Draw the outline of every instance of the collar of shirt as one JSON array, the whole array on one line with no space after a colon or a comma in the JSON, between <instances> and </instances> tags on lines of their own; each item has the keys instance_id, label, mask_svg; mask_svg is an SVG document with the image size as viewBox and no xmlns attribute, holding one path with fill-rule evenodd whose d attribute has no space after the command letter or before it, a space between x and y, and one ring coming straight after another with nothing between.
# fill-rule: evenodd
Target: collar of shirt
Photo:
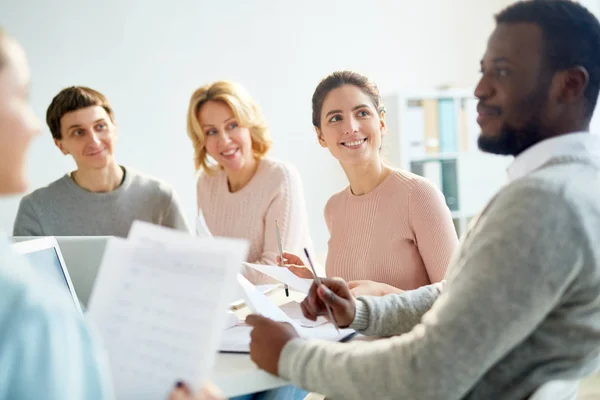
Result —
<instances>
[{"instance_id":1,"label":"collar of shirt","mask_svg":"<svg viewBox=\"0 0 600 400\"><path fill-rule=\"evenodd\" d=\"M596 157L600 158L600 135L593 134L586 132L573 132L575 133L566 134L544 140L536 144L518 155L510 165L507 170L509 182L516 180L525 176L537 169L553 158L565 156L583 156Z\"/></svg>"}]
</instances>

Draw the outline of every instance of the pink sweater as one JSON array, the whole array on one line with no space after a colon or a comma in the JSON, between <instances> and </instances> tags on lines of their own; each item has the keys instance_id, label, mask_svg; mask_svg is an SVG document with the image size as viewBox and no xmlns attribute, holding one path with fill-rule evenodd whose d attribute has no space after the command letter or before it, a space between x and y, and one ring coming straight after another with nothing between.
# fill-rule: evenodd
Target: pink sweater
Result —
<instances>
[{"instance_id":1,"label":"pink sweater","mask_svg":"<svg viewBox=\"0 0 600 400\"><path fill-rule=\"evenodd\" d=\"M408 172L395 170L378 186L369 193L359 196L352 195L349 187L331 197L325 208L325 218L330 234L326 264L326 274L330 277L340 277L346 280L370 280L385 283L404 290L414 289L443 279L447 267L458 242L450 212L440 191L426 179Z\"/></svg>"},{"instance_id":2,"label":"pink sweater","mask_svg":"<svg viewBox=\"0 0 600 400\"><path fill-rule=\"evenodd\" d=\"M249 183L237 192L229 193L226 174L221 170L215 175L201 173L197 182L197 206L202 212L211 233L217 236L249 239L248 262L275 265L278 252L276 232L276 220L279 225L284 250L302 255L304 247L312 248L309 233L308 222L301 179L295 168L281 162L266 158L261 161L256 173ZM254 285L273 282L270 278L252 269L244 267L243 273Z\"/></svg>"}]
</instances>

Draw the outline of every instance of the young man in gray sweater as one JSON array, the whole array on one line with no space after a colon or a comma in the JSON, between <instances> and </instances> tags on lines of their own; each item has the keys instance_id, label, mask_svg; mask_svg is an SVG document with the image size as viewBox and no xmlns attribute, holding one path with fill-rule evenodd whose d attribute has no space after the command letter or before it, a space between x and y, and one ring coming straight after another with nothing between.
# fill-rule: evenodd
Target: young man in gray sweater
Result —
<instances>
[{"instance_id":1,"label":"young man in gray sweater","mask_svg":"<svg viewBox=\"0 0 600 400\"><path fill-rule=\"evenodd\" d=\"M300 339L292 327L253 315L246 319L252 327L251 356L258 366L297 385L335 399L526 399L548 381L575 381L598 368L600 345L600 137L587 132L600 86L600 23L582 5L566 0L534 0L514 4L496 16L497 25L481 63L482 77L474 93L479 99L480 148L486 152L516 156L509 170L509 183L486 206L463 239L444 282L397 295L352 298L345 281L324 278L322 286L313 286L302 306L307 318L326 315L325 303L330 305L339 326L349 326L365 334L392 338L345 344ZM550 398L561 398L554 392Z\"/></svg>"},{"instance_id":2,"label":"young man in gray sweater","mask_svg":"<svg viewBox=\"0 0 600 400\"><path fill-rule=\"evenodd\" d=\"M133 220L140 220L181 230L189 230L178 199L172 187L165 183L128 167L118 165L113 155L117 132L112 108L104 95L90 88L78 86L64 89L54 98L47 111L47 122L56 145L63 154L72 156L77 166L76 170L64 176L58 180L23 197L20 203L13 230L14 236L96 236L100 235L127 236Z\"/></svg>"}]
</instances>

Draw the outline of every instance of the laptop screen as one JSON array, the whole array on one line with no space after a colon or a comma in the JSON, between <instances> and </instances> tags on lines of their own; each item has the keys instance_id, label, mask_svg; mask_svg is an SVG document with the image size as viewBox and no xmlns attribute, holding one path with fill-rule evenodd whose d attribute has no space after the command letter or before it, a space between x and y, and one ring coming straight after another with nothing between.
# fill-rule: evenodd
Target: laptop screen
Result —
<instances>
[{"instance_id":1,"label":"laptop screen","mask_svg":"<svg viewBox=\"0 0 600 400\"><path fill-rule=\"evenodd\" d=\"M39 272L48 275L68 291L69 290L68 283L62 269L62 267L55 248L49 248L40 250L24 254L24 255L32 266Z\"/></svg>"},{"instance_id":2,"label":"laptop screen","mask_svg":"<svg viewBox=\"0 0 600 400\"><path fill-rule=\"evenodd\" d=\"M14 243L12 245L13 250L22 255L34 269L40 277L56 282L59 286L64 288L71 296L78 312L82 312L81 307L64 262L58 243L54 237L45 237Z\"/></svg>"}]
</instances>

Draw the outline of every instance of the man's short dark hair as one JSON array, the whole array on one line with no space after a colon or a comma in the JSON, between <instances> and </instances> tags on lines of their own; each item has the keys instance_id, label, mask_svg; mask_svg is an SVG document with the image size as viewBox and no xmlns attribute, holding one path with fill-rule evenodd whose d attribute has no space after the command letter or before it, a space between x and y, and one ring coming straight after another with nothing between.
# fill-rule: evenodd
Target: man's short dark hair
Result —
<instances>
[{"instance_id":1,"label":"man's short dark hair","mask_svg":"<svg viewBox=\"0 0 600 400\"><path fill-rule=\"evenodd\" d=\"M600 87L600 24L595 16L583 6L570 0L526 0L511 5L496 15L496 23L530 23L538 25L542 29L545 56L547 56L547 66L552 73L578 66L584 67L589 75L589 81L584 93L586 104L585 116L590 118L594 112Z\"/></svg>"},{"instance_id":2,"label":"man's short dark hair","mask_svg":"<svg viewBox=\"0 0 600 400\"><path fill-rule=\"evenodd\" d=\"M61 129L61 119L66 113L93 106L98 106L103 107L114 124L114 117L112 109L106 97L101 93L88 87L80 86L73 86L61 90L53 99L47 110L46 120L54 139L62 140Z\"/></svg>"}]
</instances>

